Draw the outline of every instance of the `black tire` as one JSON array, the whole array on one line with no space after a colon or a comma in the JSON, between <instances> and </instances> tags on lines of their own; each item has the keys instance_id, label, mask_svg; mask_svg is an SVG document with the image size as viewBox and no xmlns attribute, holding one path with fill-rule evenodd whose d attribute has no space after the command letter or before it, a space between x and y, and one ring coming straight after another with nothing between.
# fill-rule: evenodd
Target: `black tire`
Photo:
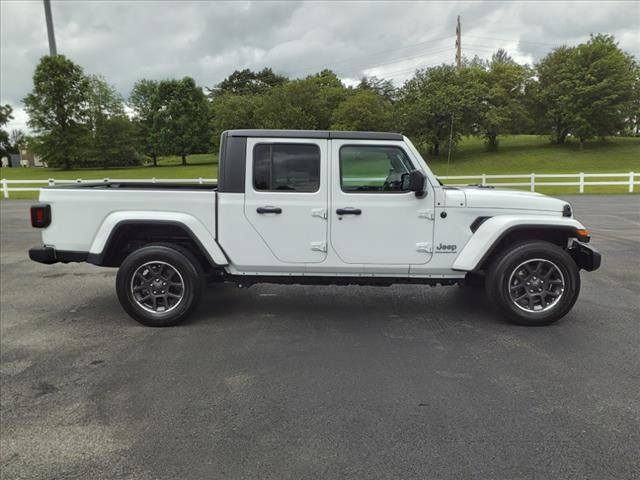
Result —
<instances>
[{"instance_id":1,"label":"black tire","mask_svg":"<svg viewBox=\"0 0 640 480\"><path fill-rule=\"evenodd\" d=\"M133 318L144 325L154 327L165 327L179 324L195 309L201 297L204 283L202 268L193 255L183 248L163 245L148 245L132 252L121 264L117 274L116 287L118 298L123 309ZM152 293L152 285L157 285L157 296ZM150 296L151 300L144 300Z\"/></svg>"},{"instance_id":2,"label":"black tire","mask_svg":"<svg viewBox=\"0 0 640 480\"><path fill-rule=\"evenodd\" d=\"M576 302L580 291L580 276L578 266L566 251L554 244L543 241L529 241L516 244L504 250L488 269L486 283L486 292L492 304L512 323L527 326L542 326L551 324L566 315ZM536 274L539 268L540 273Z\"/></svg>"}]
</instances>

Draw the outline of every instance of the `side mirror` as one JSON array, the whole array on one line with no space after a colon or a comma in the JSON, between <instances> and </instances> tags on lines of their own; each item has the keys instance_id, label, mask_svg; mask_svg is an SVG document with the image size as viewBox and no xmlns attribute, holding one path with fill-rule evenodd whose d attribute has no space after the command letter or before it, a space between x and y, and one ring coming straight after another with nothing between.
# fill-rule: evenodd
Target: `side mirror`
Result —
<instances>
[{"instance_id":1,"label":"side mirror","mask_svg":"<svg viewBox=\"0 0 640 480\"><path fill-rule=\"evenodd\" d=\"M425 189L426 175L422 171L418 170L413 170L409 172L402 175L402 190L415 192L416 196L420 197L424 195Z\"/></svg>"}]
</instances>

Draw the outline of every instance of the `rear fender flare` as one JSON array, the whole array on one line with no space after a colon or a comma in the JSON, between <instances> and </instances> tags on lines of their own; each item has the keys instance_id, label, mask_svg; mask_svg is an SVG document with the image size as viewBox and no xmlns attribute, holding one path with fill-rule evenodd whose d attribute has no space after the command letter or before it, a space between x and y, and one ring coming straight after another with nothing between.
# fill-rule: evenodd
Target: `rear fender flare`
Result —
<instances>
[{"instance_id":1,"label":"rear fender flare","mask_svg":"<svg viewBox=\"0 0 640 480\"><path fill-rule=\"evenodd\" d=\"M115 212L107 216L99 228L92 242L89 252L89 259L93 259L95 263L105 256L113 235L120 226L127 224L164 224L178 226L184 229L200 248L205 256L213 265L222 266L229 264L228 259L216 241L212 232L194 216L185 213L175 212L143 211L145 212L127 211L129 212Z\"/></svg>"}]
</instances>

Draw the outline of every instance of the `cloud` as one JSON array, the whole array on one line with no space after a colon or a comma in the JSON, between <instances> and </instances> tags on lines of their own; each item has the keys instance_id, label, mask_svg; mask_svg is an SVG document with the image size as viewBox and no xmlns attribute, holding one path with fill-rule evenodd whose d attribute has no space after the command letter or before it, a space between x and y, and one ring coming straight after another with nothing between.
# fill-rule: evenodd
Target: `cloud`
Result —
<instances>
[{"instance_id":1,"label":"cloud","mask_svg":"<svg viewBox=\"0 0 640 480\"><path fill-rule=\"evenodd\" d=\"M519 61L534 62L556 45L575 44L588 38L590 33L614 33L623 48L635 54L640 55L640 5L635 2L465 2L461 3L383 2L225 2L153 1L83 2L73 1L52 1L58 51L83 66L87 73L101 73L126 97L135 81L142 78L158 79L190 75L202 86L212 86L237 69L271 67L290 76L301 76L331 67L343 78L352 81L365 74L389 78L399 84L410 76L416 67L453 62L455 22L458 15L462 17L463 53L470 57L477 55L487 57L498 48L505 47ZM0 2L0 101L21 109L21 100L31 89L33 71L40 57L49 53L42 2Z\"/></svg>"}]
</instances>

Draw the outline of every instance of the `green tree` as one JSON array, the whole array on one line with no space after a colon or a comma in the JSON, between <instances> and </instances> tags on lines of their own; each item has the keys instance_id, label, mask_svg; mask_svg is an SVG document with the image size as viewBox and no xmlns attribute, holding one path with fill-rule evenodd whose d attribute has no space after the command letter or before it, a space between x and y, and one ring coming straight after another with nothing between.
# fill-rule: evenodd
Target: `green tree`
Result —
<instances>
[{"instance_id":1,"label":"green tree","mask_svg":"<svg viewBox=\"0 0 640 480\"><path fill-rule=\"evenodd\" d=\"M10 134L9 142L11 148L14 152L18 152L26 143L26 137L24 133L21 129L13 129Z\"/></svg>"},{"instance_id":2,"label":"green tree","mask_svg":"<svg viewBox=\"0 0 640 480\"><path fill-rule=\"evenodd\" d=\"M133 125L126 115L124 108L124 99L113 86L109 85L102 75L92 75L87 78L89 82L88 107L88 115L87 126L91 132L91 144L85 156L87 166L111 167L116 166L128 166L140 164L140 157L135 148L136 142Z\"/></svg>"},{"instance_id":3,"label":"green tree","mask_svg":"<svg viewBox=\"0 0 640 480\"><path fill-rule=\"evenodd\" d=\"M164 145L162 135L163 106L159 94L159 83L156 81L143 79L135 83L128 100L129 107L133 108L136 131L136 143L141 146L141 151L151 158L154 166L157 166L157 156L164 154Z\"/></svg>"},{"instance_id":4,"label":"green tree","mask_svg":"<svg viewBox=\"0 0 640 480\"><path fill-rule=\"evenodd\" d=\"M390 129L391 106L390 102L386 100L373 90L365 89L359 89L350 94L347 99L340 104L333 112L331 128L337 130L372 131L385 131Z\"/></svg>"},{"instance_id":5,"label":"green tree","mask_svg":"<svg viewBox=\"0 0 640 480\"><path fill-rule=\"evenodd\" d=\"M258 102L254 117L259 128L278 129L320 129L320 123L314 114L316 109L315 97L317 92L312 92L308 84L301 80L295 80L287 84L272 90ZM309 107L305 109L305 103Z\"/></svg>"},{"instance_id":6,"label":"green tree","mask_svg":"<svg viewBox=\"0 0 640 480\"><path fill-rule=\"evenodd\" d=\"M472 133L472 126L477 123L478 111L483 88L482 68L466 68L459 70L449 64L417 71L414 77L406 82L400 91L400 97L396 105L396 121L401 130L434 155L439 156L442 146L448 146L450 137L454 147L463 133Z\"/></svg>"},{"instance_id":7,"label":"green tree","mask_svg":"<svg viewBox=\"0 0 640 480\"><path fill-rule=\"evenodd\" d=\"M503 50L499 50L493 55L486 71L479 70L480 74L478 80L482 82L481 97L477 106L479 114L478 119L479 133L485 137L486 144L489 151L496 151L498 147L498 135L526 131L529 121L525 98L527 85L531 78L531 72L527 67L518 64Z\"/></svg>"},{"instance_id":8,"label":"green tree","mask_svg":"<svg viewBox=\"0 0 640 480\"><path fill-rule=\"evenodd\" d=\"M605 35L595 35L586 43L571 48L561 47L554 50L541 60L537 67L539 82L539 102L546 125L551 129L553 142L563 143L569 133L579 138L581 148L586 140L595 137L604 137L622 131L633 114L633 106L637 99L638 66L632 57L620 49L613 36Z\"/></svg>"},{"instance_id":9,"label":"green tree","mask_svg":"<svg viewBox=\"0 0 640 480\"><path fill-rule=\"evenodd\" d=\"M516 63L506 50L501 48L494 52L488 64L488 68L492 68L497 65L512 65Z\"/></svg>"},{"instance_id":10,"label":"green tree","mask_svg":"<svg viewBox=\"0 0 640 480\"><path fill-rule=\"evenodd\" d=\"M103 118L99 120L98 127L94 133L92 145L93 153L92 158L94 163L101 167L128 166L140 165L140 156L135 147L135 136L134 127L131 121L124 115L117 115L107 118Z\"/></svg>"},{"instance_id":11,"label":"green tree","mask_svg":"<svg viewBox=\"0 0 640 480\"><path fill-rule=\"evenodd\" d=\"M88 106L88 126L93 131L101 121L113 117L125 115L124 104L124 100L114 87L109 84L102 75L88 75L89 88L87 100Z\"/></svg>"},{"instance_id":12,"label":"green tree","mask_svg":"<svg viewBox=\"0 0 640 480\"><path fill-rule=\"evenodd\" d=\"M249 69L239 70L234 71L231 75L218 84L214 88L208 89L212 98L218 96L227 94L236 95L252 95L261 94L276 86L281 85L287 82L287 78L274 73L271 68L265 68L257 73Z\"/></svg>"},{"instance_id":13,"label":"green tree","mask_svg":"<svg viewBox=\"0 0 640 480\"><path fill-rule=\"evenodd\" d=\"M634 102L634 93L637 94L638 66L631 55L627 54L620 49L613 36L605 35L592 36L587 43L578 45L575 50L573 59L577 76L572 94L572 102L570 110L572 114L572 131L579 139L581 148L586 140L596 137L604 138L623 130L632 114Z\"/></svg>"},{"instance_id":14,"label":"green tree","mask_svg":"<svg viewBox=\"0 0 640 480\"><path fill-rule=\"evenodd\" d=\"M4 128L9 121L13 119L12 113L13 111L12 107L8 104L4 105L0 105L0 157L4 156L11 152L11 145L9 133Z\"/></svg>"},{"instance_id":15,"label":"green tree","mask_svg":"<svg viewBox=\"0 0 640 480\"><path fill-rule=\"evenodd\" d=\"M319 73L305 78L291 81L273 88L266 93L256 112L256 119L262 128L308 129L326 130L330 128L333 113L340 103L347 98L347 90L338 77L331 70L324 70Z\"/></svg>"},{"instance_id":16,"label":"green tree","mask_svg":"<svg viewBox=\"0 0 640 480\"><path fill-rule=\"evenodd\" d=\"M392 81L378 78L378 77L373 76L371 77L363 77L360 81L356 88L359 90L373 91L386 100L393 103L397 98L397 90Z\"/></svg>"},{"instance_id":17,"label":"green tree","mask_svg":"<svg viewBox=\"0 0 640 480\"><path fill-rule=\"evenodd\" d=\"M182 165L187 165L187 156L192 153L201 153L209 150L210 140L208 110L209 109L206 97L201 88L197 86L192 78L185 77L180 80L164 80L159 83L158 92L162 108L161 112L162 138L168 153L178 155L182 158Z\"/></svg>"},{"instance_id":18,"label":"green tree","mask_svg":"<svg viewBox=\"0 0 640 480\"><path fill-rule=\"evenodd\" d=\"M262 123L257 120L256 113L264 99L264 95L241 95L226 94L215 97L212 101L211 110L211 125L213 132L213 145L218 146L221 133L225 130L232 129L243 129L260 128Z\"/></svg>"},{"instance_id":19,"label":"green tree","mask_svg":"<svg viewBox=\"0 0 640 480\"><path fill-rule=\"evenodd\" d=\"M578 74L575 68L574 56L575 49L563 46L555 49L542 59L536 67L539 79L539 100L542 113L543 123L550 129L552 141L559 144L564 143L571 129L572 123L572 95L575 81Z\"/></svg>"},{"instance_id":20,"label":"green tree","mask_svg":"<svg viewBox=\"0 0 640 480\"><path fill-rule=\"evenodd\" d=\"M87 106L89 91L89 82L81 67L62 55L43 57L36 68L33 79L34 89L24 100L29 119L28 124L38 136L36 144L37 151L48 165L68 169L82 158L89 132L86 126L88 113Z\"/></svg>"},{"instance_id":21,"label":"green tree","mask_svg":"<svg viewBox=\"0 0 640 480\"><path fill-rule=\"evenodd\" d=\"M482 58L476 54L470 59L463 55L462 60L462 67L469 68L476 68L485 69L489 67L489 62L483 58Z\"/></svg>"}]
</instances>

